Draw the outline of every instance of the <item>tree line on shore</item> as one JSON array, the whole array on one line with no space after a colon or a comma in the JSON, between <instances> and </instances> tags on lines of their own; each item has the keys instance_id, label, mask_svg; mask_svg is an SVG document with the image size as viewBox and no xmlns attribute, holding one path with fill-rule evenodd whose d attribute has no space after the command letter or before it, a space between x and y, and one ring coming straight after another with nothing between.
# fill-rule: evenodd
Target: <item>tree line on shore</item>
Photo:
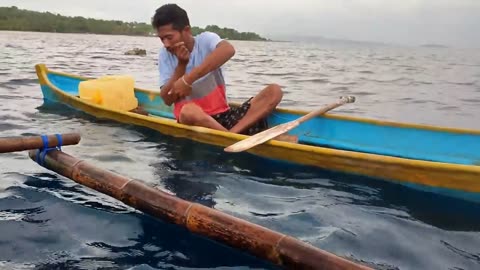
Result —
<instances>
[{"instance_id":1,"label":"tree line on shore","mask_svg":"<svg viewBox=\"0 0 480 270\"><path fill-rule=\"evenodd\" d=\"M151 36L156 34L151 25L146 23L132 22L125 22L117 20L104 20L80 17L80 16L71 17L49 12L39 12L21 9L14 7L0 7L0 30L23 31L51 32L66 33L83 33L102 34L125 35ZM195 35L204 31L209 31L217 33L220 37L233 40L248 40L263 41L268 40L255 33L249 32L238 32L237 30L229 28L222 28L216 25L209 25L204 28L193 26L191 32Z\"/></svg>"}]
</instances>

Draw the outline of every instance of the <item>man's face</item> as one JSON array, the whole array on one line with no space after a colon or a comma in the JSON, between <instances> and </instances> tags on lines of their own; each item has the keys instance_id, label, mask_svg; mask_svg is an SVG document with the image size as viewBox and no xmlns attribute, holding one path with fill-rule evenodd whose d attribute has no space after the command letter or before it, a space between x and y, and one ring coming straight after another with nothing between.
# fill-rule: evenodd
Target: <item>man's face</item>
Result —
<instances>
[{"instance_id":1,"label":"man's face","mask_svg":"<svg viewBox=\"0 0 480 270\"><path fill-rule=\"evenodd\" d=\"M173 28L172 24L167 24L169 25L162 26L157 29L157 33L163 44L166 49L171 53L173 53L173 49L174 45L180 42L185 42L186 37L188 30L188 26L184 28L184 29L180 31Z\"/></svg>"}]
</instances>

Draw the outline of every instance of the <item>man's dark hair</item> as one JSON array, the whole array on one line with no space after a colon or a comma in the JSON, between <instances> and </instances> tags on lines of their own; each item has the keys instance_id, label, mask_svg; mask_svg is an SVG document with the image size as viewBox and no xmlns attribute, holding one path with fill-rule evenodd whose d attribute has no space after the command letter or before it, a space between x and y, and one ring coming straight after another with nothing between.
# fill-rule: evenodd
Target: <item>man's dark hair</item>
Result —
<instances>
[{"instance_id":1,"label":"man's dark hair","mask_svg":"<svg viewBox=\"0 0 480 270\"><path fill-rule=\"evenodd\" d=\"M175 4L165 4L156 10L154 17L152 19L152 26L156 29L161 26L172 24L172 28L179 31L183 30L186 26L190 26L189 18L185 10Z\"/></svg>"}]
</instances>

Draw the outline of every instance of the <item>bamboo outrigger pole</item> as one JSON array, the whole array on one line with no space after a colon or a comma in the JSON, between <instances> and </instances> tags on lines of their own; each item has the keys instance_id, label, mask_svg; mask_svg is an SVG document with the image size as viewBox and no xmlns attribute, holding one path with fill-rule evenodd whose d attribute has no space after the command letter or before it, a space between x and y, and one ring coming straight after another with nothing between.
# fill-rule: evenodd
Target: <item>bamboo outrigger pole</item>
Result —
<instances>
[{"instance_id":1,"label":"bamboo outrigger pole","mask_svg":"<svg viewBox=\"0 0 480 270\"><path fill-rule=\"evenodd\" d=\"M327 269L331 270L350 269L371 269L367 267L350 261L314 247L294 238L226 214L214 209L195 203L189 202L149 186L139 181L126 178L109 171L101 169L58 150L52 150L47 153L41 163L47 168L73 180L78 183L113 197L143 212L169 222L185 227L192 232L217 241L238 249L246 251L260 258L265 259L279 266L290 269ZM32 150L28 153L31 159L38 162L38 151Z\"/></svg>"},{"instance_id":2,"label":"bamboo outrigger pole","mask_svg":"<svg viewBox=\"0 0 480 270\"><path fill-rule=\"evenodd\" d=\"M47 146L47 148L56 147L64 145L71 145L78 144L80 140L80 135L77 133L70 133L66 134L47 135L39 136L28 136L10 137L0 138L0 153L14 152L41 148Z\"/></svg>"}]
</instances>

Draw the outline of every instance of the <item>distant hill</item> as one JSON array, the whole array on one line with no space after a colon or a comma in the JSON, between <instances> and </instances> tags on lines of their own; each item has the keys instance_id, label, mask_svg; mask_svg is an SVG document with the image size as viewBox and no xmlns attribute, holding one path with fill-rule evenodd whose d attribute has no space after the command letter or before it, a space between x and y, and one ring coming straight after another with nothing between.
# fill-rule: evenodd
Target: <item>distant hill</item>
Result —
<instances>
[{"instance_id":1,"label":"distant hill","mask_svg":"<svg viewBox=\"0 0 480 270\"><path fill-rule=\"evenodd\" d=\"M352 40L347 39L333 38L321 36L311 35L312 36L306 35L298 35L292 34L288 35L284 34L282 35L276 35L272 37L275 40L288 41L293 42L316 43L326 44L345 45L360 45L383 46L387 46L390 44L385 43L372 41Z\"/></svg>"},{"instance_id":2,"label":"distant hill","mask_svg":"<svg viewBox=\"0 0 480 270\"><path fill-rule=\"evenodd\" d=\"M11 7L0 7L0 30L23 31L51 32L66 33L83 33L104 34L149 36L156 35L151 25L146 23L130 22L124 22L116 20L103 20L80 17L81 16L70 17L48 12L41 12L19 9L15 6ZM209 31L217 33L223 38L234 40L254 40L263 41L268 40L255 33L249 32L238 32L237 30L229 28L221 28L215 25L208 25L205 29L197 27L192 27L192 32L195 35L204 31Z\"/></svg>"},{"instance_id":3,"label":"distant hill","mask_svg":"<svg viewBox=\"0 0 480 270\"><path fill-rule=\"evenodd\" d=\"M423 44L425 45L421 45L421 47L434 48L448 48L448 46L437 44Z\"/></svg>"}]
</instances>

